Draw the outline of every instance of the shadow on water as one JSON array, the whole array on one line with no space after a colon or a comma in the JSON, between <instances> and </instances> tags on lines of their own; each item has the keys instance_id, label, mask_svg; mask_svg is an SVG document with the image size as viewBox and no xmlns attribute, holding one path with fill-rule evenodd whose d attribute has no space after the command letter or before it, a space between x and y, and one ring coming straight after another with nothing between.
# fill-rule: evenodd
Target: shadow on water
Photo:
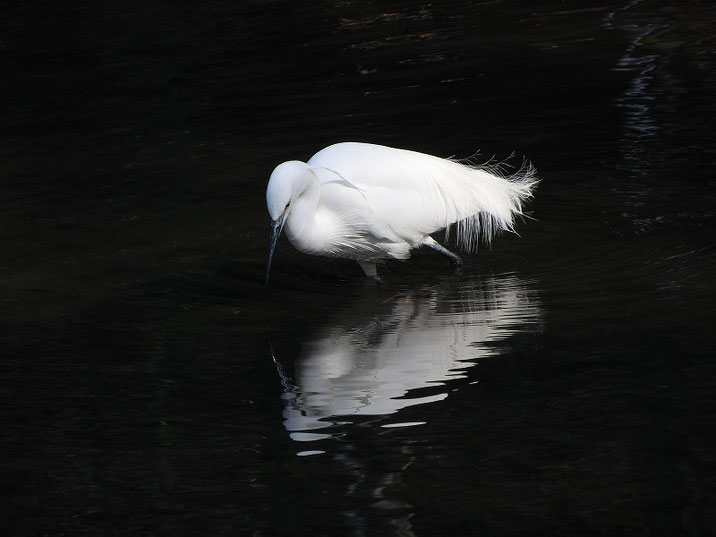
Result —
<instances>
[{"instance_id":1,"label":"shadow on water","mask_svg":"<svg viewBox=\"0 0 716 537\"><path fill-rule=\"evenodd\" d=\"M407 407L441 401L448 396L454 380L467 378L466 370L476 364L478 359L499 356L501 347L494 345L518 331L525 332L540 321L539 304L530 288L515 275L461 280L450 276L414 292L382 295L367 293L332 315L328 322L311 339L301 342L301 352L293 361L292 379L286 372L286 358L273 355L284 390L284 425L294 441L307 442L350 435L351 420L359 416L376 416L373 422L384 428L425 424L425 421L401 422L400 416L383 419ZM310 453L321 453L316 447Z\"/></svg>"},{"instance_id":2,"label":"shadow on water","mask_svg":"<svg viewBox=\"0 0 716 537\"><path fill-rule=\"evenodd\" d=\"M342 290L348 294L329 316L307 333L291 332L298 340L288 340L285 332L271 336L273 357L276 367L275 384L279 386L285 432L292 442L283 449L301 456L287 462L288 481L282 479L271 487L301 486L304 494L272 514L276 531L288 524L321 532L331 529L349 535L377 534L414 535L411 519L424 509L405 490L408 469L424 457L420 453L440 438L440 424L458 413L469 412L471 393L481 389L479 364L508 359L514 365L533 351L544 322L538 295L532 285L515 273L490 275L469 266L432 275L430 283L421 282L405 270L398 280L383 286L355 282ZM334 508L327 512L311 503L316 494L329 494ZM426 255L415 262L430 265L437 256ZM275 413L276 424L281 421L279 412ZM304 473L316 475L305 481Z\"/></svg>"}]
</instances>

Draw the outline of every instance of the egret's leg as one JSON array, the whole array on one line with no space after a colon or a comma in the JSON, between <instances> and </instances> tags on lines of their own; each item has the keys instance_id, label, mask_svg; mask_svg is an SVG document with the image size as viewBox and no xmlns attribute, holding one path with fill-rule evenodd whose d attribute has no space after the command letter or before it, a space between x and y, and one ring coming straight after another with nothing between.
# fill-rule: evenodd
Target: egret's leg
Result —
<instances>
[{"instance_id":1,"label":"egret's leg","mask_svg":"<svg viewBox=\"0 0 716 537\"><path fill-rule=\"evenodd\" d=\"M371 262L363 261L357 261L367 276L378 280L377 269L376 264Z\"/></svg>"},{"instance_id":2,"label":"egret's leg","mask_svg":"<svg viewBox=\"0 0 716 537\"><path fill-rule=\"evenodd\" d=\"M463 262L459 256L448 250L433 239L432 237L428 236L421 243L433 249L449 258L453 264L457 265L461 265Z\"/></svg>"},{"instance_id":3,"label":"egret's leg","mask_svg":"<svg viewBox=\"0 0 716 537\"><path fill-rule=\"evenodd\" d=\"M377 269L376 264L371 262L365 261L357 261L363 270L366 276L373 278L377 278Z\"/></svg>"}]
</instances>

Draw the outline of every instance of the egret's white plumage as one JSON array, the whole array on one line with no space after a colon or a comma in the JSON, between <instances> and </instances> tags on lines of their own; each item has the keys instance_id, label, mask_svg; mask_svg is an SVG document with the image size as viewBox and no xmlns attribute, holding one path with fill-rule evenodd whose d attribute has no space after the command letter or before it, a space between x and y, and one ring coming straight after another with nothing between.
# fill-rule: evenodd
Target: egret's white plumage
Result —
<instances>
[{"instance_id":1,"label":"egret's white plumage","mask_svg":"<svg viewBox=\"0 0 716 537\"><path fill-rule=\"evenodd\" d=\"M270 177L266 194L269 213L274 223L266 277L267 282L274 246L284 224L290 242L300 251L311 254L352 259L358 261L369 276L376 276L375 262L386 259L408 259L411 249L425 245L437 250L459 263L459 258L435 242L429 234L456 224L456 242L464 250L473 252L480 240L489 242L498 231L513 231L515 215L522 215L522 203L531 197L538 180L534 168L528 163L511 175L503 175L495 166L479 166L411 151L358 142L342 142L318 151L307 163L296 161L284 162L276 167Z\"/></svg>"}]
</instances>

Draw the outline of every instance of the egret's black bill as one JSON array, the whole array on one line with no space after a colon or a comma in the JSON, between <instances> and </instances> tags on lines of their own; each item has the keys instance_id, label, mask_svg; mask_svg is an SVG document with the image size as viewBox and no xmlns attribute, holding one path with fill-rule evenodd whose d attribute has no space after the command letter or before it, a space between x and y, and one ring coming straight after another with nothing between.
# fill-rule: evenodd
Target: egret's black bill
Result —
<instances>
[{"instance_id":1,"label":"egret's black bill","mask_svg":"<svg viewBox=\"0 0 716 537\"><path fill-rule=\"evenodd\" d=\"M272 222L271 227L271 233L269 250L268 255L265 279L265 286L267 286L269 279L271 263L275 248L283 226L284 214L280 218Z\"/></svg>"}]
</instances>

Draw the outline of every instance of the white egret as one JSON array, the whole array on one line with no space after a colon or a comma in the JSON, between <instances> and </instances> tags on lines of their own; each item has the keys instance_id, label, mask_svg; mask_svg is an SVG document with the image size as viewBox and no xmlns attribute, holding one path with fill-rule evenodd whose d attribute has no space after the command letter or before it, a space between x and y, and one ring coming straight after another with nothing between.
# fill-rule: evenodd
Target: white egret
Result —
<instances>
[{"instance_id":1,"label":"white egret","mask_svg":"<svg viewBox=\"0 0 716 537\"><path fill-rule=\"evenodd\" d=\"M322 149L306 162L290 161L278 165L271 174L266 193L268 211L273 221L265 282L268 283L271 262L277 241L284 226L289 240L298 250L309 254L352 259L358 262L367 276L377 278L376 262L388 259L408 259L413 248L427 246L450 258L453 263L460 264L461 258L434 240L430 234L445 228L447 237L451 225L456 224L456 243L467 252L475 251L479 240L489 243L498 231L513 231L515 215L522 215L522 203L530 197L538 181L534 167L527 163L511 175L502 174L498 166L479 166L412 151L365 143L343 142Z\"/></svg>"}]
</instances>

